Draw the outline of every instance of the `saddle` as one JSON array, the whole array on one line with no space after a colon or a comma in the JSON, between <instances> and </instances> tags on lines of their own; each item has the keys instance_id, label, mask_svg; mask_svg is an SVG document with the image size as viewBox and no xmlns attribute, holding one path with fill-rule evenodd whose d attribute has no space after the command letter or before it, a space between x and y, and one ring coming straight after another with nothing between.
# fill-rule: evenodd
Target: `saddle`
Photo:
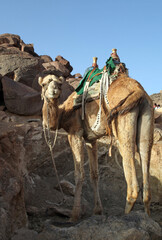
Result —
<instances>
[{"instance_id":1,"label":"saddle","mask_svg":"<svg viewBox=\"0 0 162 240\"><path fill-rule=\"evenodd\" d=\"M99 82L95 82L92 86L88 87L88 90L85 98L85 102L90 102L94 100L99 99L100 95L100 80ZM74 97L73 106L75 109L81 107L82 105L82 99L83 95L75 95Z\"/></svg>"},{"instance_id":2,"label":"saddle","mask_svg":"<svg viewBox=\"0 0 162 240\"><path fill-rule=\"evenodd\" d=\"M75 95L73 105L75 109L81 107L82 105L83 100L83 96L84 94L84 103L93 101L94 100L99 99L100 97L101 88L100 85L102 77L102 74L107 71L103 69L103 70L101 74L101 78L96 82L94 82L91 86L89 85L86 90L86 94L85 95L85 90L84 88L83 94L79 95ZM110 76L109 73L107 79L108 83L108 87L110 87L111 83L118 77L119 73L124 72L128 71L127 70L124 63L119 63L118 65L117 63L114 71Z\"/></svg>"}]
</instances>

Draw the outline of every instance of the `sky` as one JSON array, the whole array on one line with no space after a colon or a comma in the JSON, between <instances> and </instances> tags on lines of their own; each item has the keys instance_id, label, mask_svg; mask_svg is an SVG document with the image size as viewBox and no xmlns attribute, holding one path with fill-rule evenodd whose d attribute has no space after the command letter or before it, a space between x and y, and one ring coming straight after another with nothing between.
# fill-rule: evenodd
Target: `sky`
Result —
<instances>
[{"instance_id":1,"label":"sky","mask_svg":"<svg viewBox=\"0 0 162 240\"><path fill-rule=\"evenodd\" d=\"M73 68L72 74L79 73L83 75L86 68L92 65L92 61L93 57L98 57L98 62L99 68L103 67L106 61L110 56L112 48L116 48L121 61L124 62L129 70L130 77L135 79L140 82L148 94L159 93L162 88L162 75L160 71L162 70L162 0L77 0L14 0L1 1L1 9L0 34L9 33L19 35L26 44L33 43L35 52L39 55L49 55L54 61L58 54L68 60Z\"/></svg>"}]
</instances>

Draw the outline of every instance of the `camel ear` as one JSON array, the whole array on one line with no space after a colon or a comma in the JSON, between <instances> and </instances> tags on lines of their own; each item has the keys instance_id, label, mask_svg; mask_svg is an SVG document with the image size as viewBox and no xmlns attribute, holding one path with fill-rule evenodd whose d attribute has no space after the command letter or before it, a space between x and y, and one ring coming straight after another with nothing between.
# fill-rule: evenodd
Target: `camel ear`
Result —
<instances>
[{"instance_id":1,"label":"camel ear","mask_svg":"<svg viewBox=\"0 0 162 240\"><path fill-rule=\"evenodd\" d=\"M66 79L62 76L60 76L59 79L61 82L62 85L63 83L65 80Z\"/></svg>"},{"instance_id":2,"label":"camel ear","mask_svg":"<svg viewBox=\"0 0 162 240\"><path fill-rule=\"evenodd\" d=\"M42 86L42 84L43 78L41 77L39 77L38 80L39 85Z\"/></svg>"}]
</instances>

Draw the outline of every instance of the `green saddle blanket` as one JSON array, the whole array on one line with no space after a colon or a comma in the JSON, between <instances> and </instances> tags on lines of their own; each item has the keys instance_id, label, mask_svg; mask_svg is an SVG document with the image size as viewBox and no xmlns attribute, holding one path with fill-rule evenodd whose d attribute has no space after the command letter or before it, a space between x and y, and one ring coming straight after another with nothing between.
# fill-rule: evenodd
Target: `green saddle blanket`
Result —
<instances>
[{"instance_id":1,"label":"green saddle blanket","mask_svg":"<svg viewBox=\"0 0 162 240\"><path fill-rule=\"evenodd\" d=\"M89 86L87 94L85 98L85 101L88 102L98 99L99 99L100 91L100 82L96 82L91 86ZM81 106L82 104L82 95L75 95L74 100L74 108L77 108Z\"/></svg>"},{"instance_id":2,"label":"green saddle blanket","mask_svg":"<svg viewBox=\"0 0 162 240\"><path fill-rule=\"evenodd\" d=\"M99 81L100 81L100 80L102 76L103 68L102 69L96 68L94 69L91 67L87 69L83 77L83 78L76 89L75 90L79 96L80 95L83 94L84 88L85 85L87 80L90 82L89 87L90 87L95 83ZM106 62L106 68L108 72L109 76L110 75L114 72L116 66L113 59L112 58L111 56Z\"/></svg>"}]
</instances>

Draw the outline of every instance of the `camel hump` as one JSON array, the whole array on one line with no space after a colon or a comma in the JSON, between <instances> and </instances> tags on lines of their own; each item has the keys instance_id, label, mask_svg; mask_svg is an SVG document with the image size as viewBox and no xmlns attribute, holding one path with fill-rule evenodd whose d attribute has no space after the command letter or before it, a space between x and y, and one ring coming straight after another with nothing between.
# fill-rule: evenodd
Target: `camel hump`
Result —
<instances>
[{"instance_id":1,"label":"camel hump","mask_svg":"<svg viewBox=\"0 0 162 240\"><path fill-rule=\"evenodd\" d=\"M111 124L111 121L118 115L126 114L143 101L144 98L147 98L149 102L149 97L141 85L135 80L128 77L126 78L120 78L113 82L110 87L108 91L108 97L110 109L110 114L108 118L108 123Z\"/></svg>"},{"instance_id":2,"label":"camel hump","mask_svg":"<svg viewBox=\"0 0 162 240\"><path fill-rule=\"evenodd\" d=\"M116 79L110 86L108 91L108 95L109 105L111 110L115 108L117 108L117 106L122 105L120 104L126 101L127 98L127 103L128 105L133 102L135 102L140 98L146 94L146 93L142 86L135 80L131 78L130 78L124 74L122 74L122 76ZM126 104L125 102L124 106Z\"/></svg>"}]
</instances>

